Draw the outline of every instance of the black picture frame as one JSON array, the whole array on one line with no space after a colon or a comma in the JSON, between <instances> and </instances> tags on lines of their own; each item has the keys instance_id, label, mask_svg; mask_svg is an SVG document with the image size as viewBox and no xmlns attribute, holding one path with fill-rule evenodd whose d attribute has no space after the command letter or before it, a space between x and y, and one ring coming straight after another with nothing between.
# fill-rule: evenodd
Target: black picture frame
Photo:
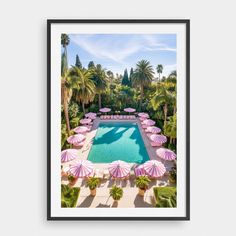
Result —
<instances>
[{"instance_id":1,"label":"black picture frame","mask_svg":"<svg viewBox=\"0 0 236 236\"><path fill-rule=\"evenodd\" d=\"M73 221L77 220L84 221L126 221L126 220L131 221L186 221L190 220L190 20L188 19L48 19L47 22L47 220L54 221ZM88 24L91 23L98 23L117 24L115 23L123 24L130 23L134 24L138 23L151 24L155 23L168 24L184 24L186 28L186 216L180 217L55 217L51 216L51 28L52 24L61 24L61 23L65 24L84 23Z\"/></svg>"}]
</instances>

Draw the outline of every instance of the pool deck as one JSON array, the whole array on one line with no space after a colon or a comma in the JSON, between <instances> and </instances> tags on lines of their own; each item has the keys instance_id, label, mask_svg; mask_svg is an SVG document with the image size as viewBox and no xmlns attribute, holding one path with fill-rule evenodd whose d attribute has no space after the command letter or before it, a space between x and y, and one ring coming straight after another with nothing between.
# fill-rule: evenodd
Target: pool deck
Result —
<instances>
[{"instance_id":1,"label":"pool deck","mask_svg":"<svg viewBox=\"0 0 236 236\"><path fill-rule=\"evenodd\" d=\"M120 208L147 207L153 207L154 204L153 199L153 187L158 186L165 186L170 185L166 176L161 179L156 180L152 180L150 184L150 188L146 192L144 198L143 198L138 195L137 196L138 190L134 183L135 176L131 176L129 180L116 180L116 184L121 187L122 187L124 191L123 198L119 201L118 206ZM111 197L109 197L109 190L114 183L115 180L110 179L108 180L102 180L100 185L97 189L97 193L95 197L90 196L90 191L88 187L86 187L86 181L82 179L78 179L74 187L81 187L79 199L77 205L79 207L90 207L94 208L99 207L118 207L113 205L113 201ZM141 126L139 119L133 120L100 120L100 118L96 118L93 122L93 126L91 131L86 134L86 138L84 146L80 149L78 149L78 159L63 164L64 168L75 161L79 159L87 159L90 150L92 146L93 140L100 122L109 122L113 121L118 122L137 122L142 137L147 151L150 159L153 160L157 160L163 162L165 165L167 170L170 170L173 164L174 163L166 161L165 164L162 159L158 158L155 152L157 148L152 147L146 133ZM94 163L95 169L98 169L102 172L107 169L109 163ZM138 165L135 163L130 163L132 170ZM68 181L62 179L62 183L67 184Z\"/></svg>"}]
</instances>

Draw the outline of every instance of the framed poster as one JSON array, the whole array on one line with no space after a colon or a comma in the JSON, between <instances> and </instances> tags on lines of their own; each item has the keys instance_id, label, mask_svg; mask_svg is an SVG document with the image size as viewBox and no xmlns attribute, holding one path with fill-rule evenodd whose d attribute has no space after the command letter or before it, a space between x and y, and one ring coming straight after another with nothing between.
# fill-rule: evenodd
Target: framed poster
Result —
<instances>
[{"instance_id":1,"label":"framed poster","mask_svg":"<svg viewBox=\"0 0 236 236\"><path fill-rule=\"evenodd\" d=\"M179 20L113 20L57 20L47 21L47 52L48 114L47 197L47 220L190 220L190 111L190 20Z\"/></svg>"}]
</instances>

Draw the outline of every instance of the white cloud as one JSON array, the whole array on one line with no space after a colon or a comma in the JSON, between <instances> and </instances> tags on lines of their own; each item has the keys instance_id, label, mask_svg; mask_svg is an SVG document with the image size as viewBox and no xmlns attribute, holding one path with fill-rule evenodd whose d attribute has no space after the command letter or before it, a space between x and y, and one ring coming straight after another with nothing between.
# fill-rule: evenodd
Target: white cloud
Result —
<instances>
[{"instance_id":1,"label":"white cloud","mask_svg":"<svg viewBox=\"0 0 236 236\"><path fill-rule=\"evenodd\" d=\"M103 59L109 59L119 63L124 64L125 62L124 60L131 55L140 51L171 51L175 52L177 50L169 47L162 43L157 42L157 38L150 35L142 35L141 37L136 35L127 38L117 37L115 41L113 38L101 39L93 35L83 35L81 38L81 35L70 35L71 40L92 55L98 58Z\"/></svg>"}]
</instances>

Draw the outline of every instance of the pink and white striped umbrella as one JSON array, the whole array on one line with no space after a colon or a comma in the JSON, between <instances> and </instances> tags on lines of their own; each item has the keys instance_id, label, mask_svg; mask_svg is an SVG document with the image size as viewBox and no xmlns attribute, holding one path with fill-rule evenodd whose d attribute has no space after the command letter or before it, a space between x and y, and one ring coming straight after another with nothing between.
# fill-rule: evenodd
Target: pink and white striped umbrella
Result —
<instances>
[{"instance_id":1,"label":"pink and white striped umbrella","mask_svg":"<svg viewBox=\"0 0 236 236\"><path fill-rule=\"evenodd\" d=\"M78 157L78 150L74 149L65 149L67 150L63 150L61 153L61 162L64 162L62 163L67 162L73 160Z\"/></svg>"},{"instance_id":2,"label":"pink and white striped umbrella","mask_svg":"<svg viewBox=\"0 0 236 236\"><path fill-rule=\"evenodd\" d=\"M151 177L159 177L163 176L166 171L166 169L164 165L160 162L155 160L151 160L146 162L143 164L143 167L147 175Z\"/></svg>"},{"instance_id":3,"label":"pink and white striped umbrella","mask_svg":"<svg viewBox=\"0 0 236 236\"><path fill-rule=\"evenodd\" d=\"M143 166L144 165L140 165L134 169L135 175L136 177L140 176L144 176L146 174L144 169Z\"/></svg>"},{"instance_id":4,"label":"pink and white striped umbrella","mask_svg":"<svg viewBox=\"0 0 236 236\"><path fill-rule=\"evenodd\" d=\"M149 114L141 112L142 113L138 113L138 116L141 117L145 118L149 118Z\"/></svg>"},{"instance_id":5,"label":"pink and white striped umbrella","mask_svg":"<svg viewBox=\"0 0 236 236\"><path fill-rule=\"evenodd\" d=\"M85 136L82 134L75 134L77 135L73 135L67 138L67 142L71 144L74 144L82 142L84 139L85 141Z\"/></svg>"},{"instance_id":6,"label":"pink and white striped umbrella","mask_svg":"<svg viewBox=\"0 0 236 236\"><path fill-rule=\"evenodd\" d=\"M156 151L157 156L165 160L171 161L176 159L176 154L171 150L164 148L158 148Z\"/></svg>"},{"instance_id":7,"label":"pink and white striped umbrella","mask_svg":"<svg viewBox=\"0 0 236 236\"><path fill-rule=\"evenodd\" d=\"M78 160L78 161L70 165L70 170L69 170L72 175L77 178L82 178L87 176L93 172L94 171L94 167L93 163L87 160Z\"/></svg>"},{"instance_id":8,"label":"pink and white striped umbrella","mask_svg":"<svg viewBox=\"0 0 236 236\"><path fill-rule=\"evenodd\" d=\"M136 109L132 108L125 108L124 111L127 112L131 113L136 111Z\"/></svg>"},{"instance_id":9,"label":"pink and white striped umbrella","mask_svg":"<svg viewBox=\"0 0 236 236\"><path fill-rule=\"evenodd\" d=\"M154 121L150 119L147 119L142 122L143 125L151 126L155 125L155 121Z\"/></svg>"},{"instance_id":10,"label":"pink and white striped umbrella","mask_svg":"<svg viewBox=\"0 0 236 236\"><path fill-rule=\"evenodd\" d=\"M109 108L101 108L99 111L104 113L109 112L112 110Z\"/></svg>"},{"instance_id":11,"label":"pink and white striped umbrella","mask_svg":"<svg viewBox=\"0 0 236 236\"><path fill-rule=\"evenodd\" d=\"M144 131L149 132L154 134L162 132L161 131L161 129L155 126L148 126L150 127L146 127L148 128Z\"/></svg>"},{"instance_id":12,"label":"pink and white striped umbrella","mask_svg":"<svg viewBox=\"0 0 236 236\"><path fill-rule=\"evenodd\" d=\"M89 131L88 127L84 126L79 126L75 128L74 131L74 132L79 133L87 133L85 132Z\"/></svg>"},{"instance_id":13,"label":"pink and white striped umbrella","mask_svg":"<svg viewBox=\"0 0 236 236\"><path fill-rule=\"evenodd\" d=\"M150 140L157 143L162 144L166 142L167 142L167 140L166 136L163 135L153 134L151 135L150 136Z\"/></svg>"},{"instance_id":14,"label":"pink and white striped umbrella","mask_svg":"<svg viewBox=\"0 0 236 236\"><path fill-rule=\"evenodd\" d=\"M109 164L108 169L111 175L115 178L122 178L127 176L130 172L130 165L127 163L123 161L119 160L118 160L116 161L115 161Z\"/></svg>"},{"instance_id":15,"label":"pink and white striped umbrella","mask_svg":"<svg viewBox=\"0 0 236 236\"><path fill-rule=\"evenodd\" d=\"M84 118L86 119L81 119L80 122L82 124L87 124L91 122L92 120L89 118Z\"/></svg>"},{"instance_id":16,"label":"pink and white striped umbrella","mask_svg":"<svg viewBox=\"0 0 236 236\"><path fill-rule=\"evenodd\" d=\"M90 113L86 113L85 116L86 117L90 118L91 117L96 117L97 114L92 112L88 112Z\"/></svg>"}]
</instances>

